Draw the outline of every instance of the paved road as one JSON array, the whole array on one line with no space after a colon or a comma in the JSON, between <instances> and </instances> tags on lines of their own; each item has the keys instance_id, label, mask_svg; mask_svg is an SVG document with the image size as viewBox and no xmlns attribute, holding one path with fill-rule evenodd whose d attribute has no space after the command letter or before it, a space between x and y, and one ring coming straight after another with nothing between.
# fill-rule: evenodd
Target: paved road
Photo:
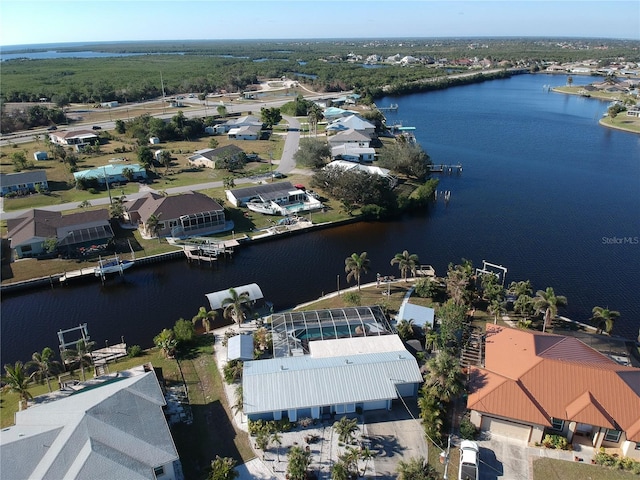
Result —
<instances>
[{"instance_id":1,"label":"paved road","mask_svg":"<svg viewBox=\"0 0 640 480\"><path fill-rule=\"evenodd\" d=\"M300 137L300 122L294 117L285 116L283 117L289 124L288 134L287 132L282 156L277 167L277 171L286 174L293 172L297 173L310 174L310 172L302 170L295 169L295 164L294 155L298 149ZM193 191L215 188L219 188L223 186L223 181L217 181L200 184L169 188L165 190L169 195ZM269 173L260 175L238 179L234 182L238 185L268 181L271 177ZM45 210L58 211L62 211L79 208L80 202L73 202L69 203L46 206ZM4 212L2 200L0 196L0 219L4 220L17 217L25 213L28 209L9 212ZM141 197L152 189L145 185L141 185L140 192L127 195L127 200L133 200ZM104 197L90 200L93 206L104 205L109 205L109 197Z\"/></svg>"}]
</instances>

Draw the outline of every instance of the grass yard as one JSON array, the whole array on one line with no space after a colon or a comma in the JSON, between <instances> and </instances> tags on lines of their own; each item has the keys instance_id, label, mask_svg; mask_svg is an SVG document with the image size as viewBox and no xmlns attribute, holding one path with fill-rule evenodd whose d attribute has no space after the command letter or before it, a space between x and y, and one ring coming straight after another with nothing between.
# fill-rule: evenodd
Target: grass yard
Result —
<instances>
[{"instance_id":1,"label":"grass yard","mask_svg":"<svg viewBox=\"0 0 640 480\"><path fill-rule=\"evenodd\" d=\"M231 420L229 407L213 353L213 336L201 335L190 350L184 351L177 360L165 358L159 349L152 349L143 353L140 357L123 359L110 365L110 373L125 370L149 362L156 368L161 368L165 382L169 385L184 381L188 385L189 398L194 418L193 425L177 425L172 428L172 434L182 462L185 478L196 479L204 479L211 460L217 455L231 457L242 463L254 457L247 434L236 428ZM17 410L18 398L16 394L3 392L0 395L0 427L5 428L14 424L14 415ZM47 386L35 384L28 390L35 396L47 393ZM57 381L52 379L52 388L57 388ZM79 378L80 373L76 372L75 378Z\"/></svg>"},{"instance_id":2,"label":"grass yard","mask_svg":"<svg viewBox=\"0 0 640 480\"><path fill-rule=\"evenodd\" d=\"M638 479L638 475L628 472L618 470L614 470L607 467L576 462L571 462L546 458L541 458L533 460L533 480L627 480Z\"/></svg>"}]
</instances>

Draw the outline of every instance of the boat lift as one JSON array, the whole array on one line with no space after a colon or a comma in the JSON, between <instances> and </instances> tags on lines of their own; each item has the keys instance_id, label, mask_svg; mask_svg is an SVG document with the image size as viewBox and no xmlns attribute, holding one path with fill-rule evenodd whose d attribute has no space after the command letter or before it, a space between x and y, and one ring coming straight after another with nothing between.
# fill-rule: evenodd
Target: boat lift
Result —
<instances>
[{"instance_id":1,"label":"boat lift","mask_svg":"<svg viewBox=\"0 0 640 480\"><path fill-rule=\"evenodd\" d=\"M496 264L490 263L483 259L483 268L476 268L476 274L477 276L485 274L490 274L500 278L502 287L504 287L505 279L507 271L507 268ZM491 268L492 270L488 269Z\"/></svg>"}]
</instances>

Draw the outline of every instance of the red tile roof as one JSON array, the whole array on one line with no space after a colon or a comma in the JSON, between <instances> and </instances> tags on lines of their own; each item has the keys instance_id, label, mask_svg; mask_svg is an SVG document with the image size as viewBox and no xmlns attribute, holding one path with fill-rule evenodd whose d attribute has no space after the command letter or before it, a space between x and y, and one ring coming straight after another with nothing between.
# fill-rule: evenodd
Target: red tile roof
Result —
<instances>
[{"instance_id":1,"label":"red tile roof","mask_svg":"<svg viewBox=\"0 0 640 480\"><path fill-rule=\"evenodd\" d=\"M620 365L575 338L509 328L487 324L486 368L471 368L471 393L467 405L469 409L521 421L551 426L551 417L625 431L628 440L640 442L640 369Z\"/></svg>"}]
</instances>

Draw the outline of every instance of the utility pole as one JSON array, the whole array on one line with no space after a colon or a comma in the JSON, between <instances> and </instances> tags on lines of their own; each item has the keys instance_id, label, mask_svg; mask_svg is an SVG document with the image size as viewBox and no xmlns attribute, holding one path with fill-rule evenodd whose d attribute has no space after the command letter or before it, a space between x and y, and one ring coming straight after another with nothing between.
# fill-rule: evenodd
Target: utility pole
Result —
<instances>
[{"instance_id":1,"label":"utility pole","mask_svg":"<svg viewBox=\"0 0 640 480\"><path fill-rule=\"evenodd\" d=\"M103 166L103 169L105 181L109 197L109 204L112 205L112 200L109 183L108 178L106 172L106 166Z\"/></svg>"},{"instance_id":2,"label":"utility pole","mask_svg":"<svg viewBox=\"0 0 640 480\"><path fill-rule=\"evenodd\" d=\"M447 450L445 456L445 460L444 458L445 465L443 479L446 480L448 479L448 470L450 455L450 453L451 435L449 435L448 440Z\"/></svg>"}]
</instances>

